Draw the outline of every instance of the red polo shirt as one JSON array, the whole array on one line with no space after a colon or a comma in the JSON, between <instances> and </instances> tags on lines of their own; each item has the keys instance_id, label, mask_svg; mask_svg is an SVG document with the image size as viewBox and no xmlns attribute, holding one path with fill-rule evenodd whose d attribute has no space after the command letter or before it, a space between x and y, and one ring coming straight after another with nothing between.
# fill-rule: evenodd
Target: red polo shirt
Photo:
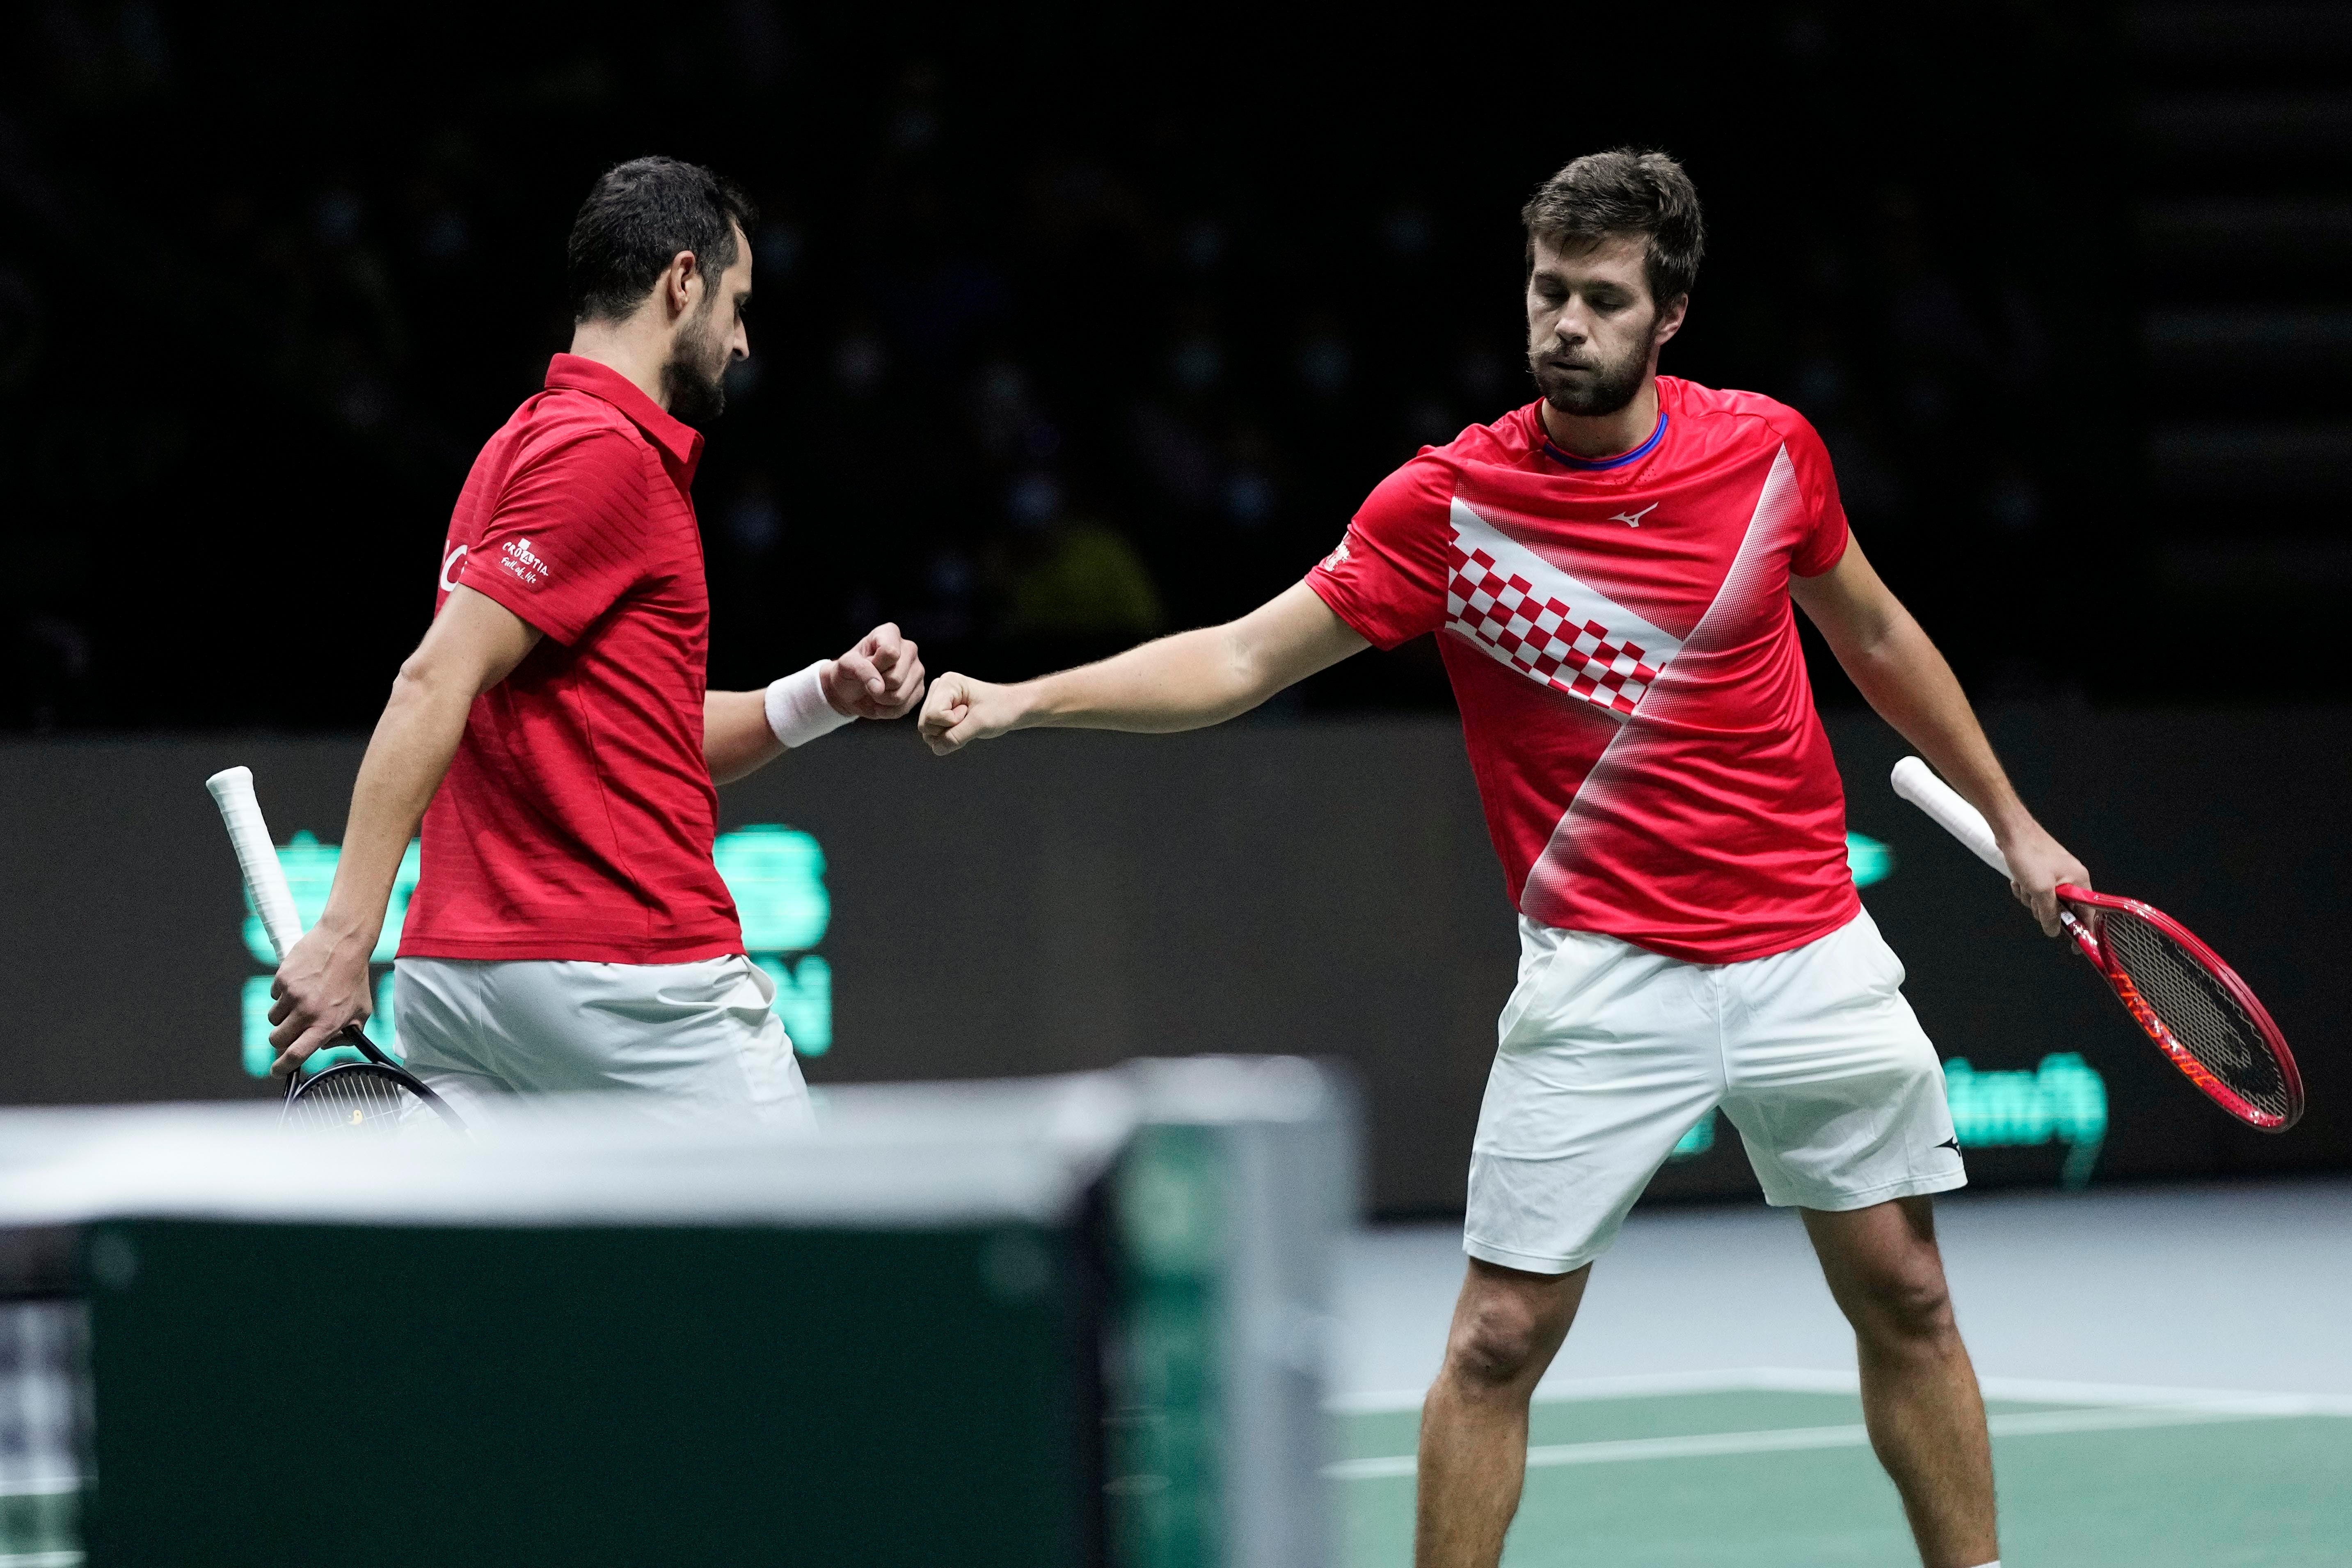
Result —
<instances>
[{"instance_id":1,"label":"red polo shirt","mask_svg":"<svg viewBox=\"0 0 2352 1568\"><path fill-rule=\"evenodd\" d=\"M475 700L456 757L423 822L422 868L399 949L402 956L680 963L743 951L733 903L712 862L717 798L702 751L709 607L698 530L688 491L702 440L616 372L590 359L557 354L544 384L480 452L457 501L442 553L436 611L459 584L492 598L546 635L510 676Z\"/></svg>"}]
</instances>

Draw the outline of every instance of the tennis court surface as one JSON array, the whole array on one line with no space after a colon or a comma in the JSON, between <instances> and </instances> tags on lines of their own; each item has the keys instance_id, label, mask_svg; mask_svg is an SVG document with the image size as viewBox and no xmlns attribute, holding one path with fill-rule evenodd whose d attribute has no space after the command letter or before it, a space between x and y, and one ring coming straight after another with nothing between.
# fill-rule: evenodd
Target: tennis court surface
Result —
<instances>
[{"instance_id":1,"label":"tennis court surface","mask_svg":"<svg viewBox=\"0 0 2352 1568\"><path fill-rule=\"evenodd\" d=\"M2298 1567L2352 1563L2352 1343L2341 1305L2352 1297L2352 1183L2328 1182L1967 1196L1939 1204L1939 1230L1959 1312L1989 1396L2007 1568ZM1596 1272L1579 1322L1533 1413L1526 1500L1505 1556L1506 1568L1916 1564L1897 1500L1864 1438L1850 1344L1793 1217L1755 1207L1640 1211ZM1462 1267L1455 1227L1433 1224L1377 1228L1360 1238L1342 1279L1331 1477L1344 1568L1401 1568L1410 1561L1417 1393L1433 1372Z\"/></svg>"},{"instance_id":2,"label":"tennis court surface","mask_svg":"<svg viewBox=\"0 0 2352 1568\"><path fill-rule=\"evenodd\" d=\"M1525 1501L1506 1557L1508 1568L1563 1568L1572 1564L1897 1565L1916 1561L1895 1494L1868 1450L1850 1376L1760 1368L1748 1373L1626 1379L1554 1392L1534 1409ZM1990 1379L1987 1390L2004 1509L2004 1561L2087 1568L2344 1563L2352 1549L2352 1398L2252 1396ZM1350 1568L1404 1568L1411 1561L1414 1410L1354 1400L1339 1412L1332 1478L1343 1521L1342 1561Z\"/></svg>"}]
</instances>

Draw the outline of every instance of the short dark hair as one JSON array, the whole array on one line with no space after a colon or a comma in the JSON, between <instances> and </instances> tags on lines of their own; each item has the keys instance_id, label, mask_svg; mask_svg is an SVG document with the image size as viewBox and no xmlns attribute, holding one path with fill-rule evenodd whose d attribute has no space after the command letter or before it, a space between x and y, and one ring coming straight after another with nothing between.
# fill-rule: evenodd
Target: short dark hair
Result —
<instances>
[{"instance_id":1,"label":"short dark hair","mask_svg":"<svg viewBox=\"0 0 2352 1568\"><path fill-rule=\"evenodd\" d=\"M748 233L756 221L756 209L740 189L705 167L665 157L646 156L618 163L598 177L575 217L566 248L570 300L575 322L626 318L636 309L679 251L692 251L703 270L714 279L737 260L736 226Z\"/></svg>"},{"instance_id":2,"label":"short dark hair","mask_svg":"<svg viewBox=\"0 0 2352 1568\"><path fill-rule=\"evenodd\" d=\"M1539 237L1557 246L1585 247L1612 237L1637 234L1646 237L1644 272L1655 304L1661 309L1690 293L1702 258L1705 237L1700 204L1692 182L1675 159L1660 151L1622 148L1580 156L1548 179L1523 207L1521 216L1528 236L1528 264L1532 268L1535 241Z\"/></svg>"}]
</instances>

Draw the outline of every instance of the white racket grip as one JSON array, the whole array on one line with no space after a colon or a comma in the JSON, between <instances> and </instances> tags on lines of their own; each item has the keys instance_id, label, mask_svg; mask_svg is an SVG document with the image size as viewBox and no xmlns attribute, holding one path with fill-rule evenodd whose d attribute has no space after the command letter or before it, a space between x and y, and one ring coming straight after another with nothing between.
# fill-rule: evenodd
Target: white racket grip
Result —
<instances>
[{"instance_id":1,"label":"white racket grip","mask_svg":"<svg viewBox=\"0 0 2352 1568\"><path fill-rule=\"evenodd\" d=\"M1916 756L1907 756L1895 765L1890 781L1895 793L1922 810L1979 858L2007 879L2012 875L1986 818Z\"/></svg>"},{"instance_id":2,"label":"white racket grip","mask_svg":"<svg viewBox=\"0 0 2352 1568\"><path fill-rule=\"evenodd\" d=\"M205 784L217 805L236 852L247 889L274 949L281 960L303 932L291 890L258 805L249 768L236 765L209 777Z\"/></svg>"}]
</instances>

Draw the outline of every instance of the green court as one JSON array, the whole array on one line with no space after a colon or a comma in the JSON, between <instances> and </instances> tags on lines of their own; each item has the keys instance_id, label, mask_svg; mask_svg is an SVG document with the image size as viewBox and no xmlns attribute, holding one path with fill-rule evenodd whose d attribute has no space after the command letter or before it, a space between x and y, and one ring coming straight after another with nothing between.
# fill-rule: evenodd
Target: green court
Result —
<instances>
[{"instance_id":1,"label":"green court","mask_svg":"<svg viewBox=\"0 0 2352 1568\"><path fill-rule=\"evenodd\" d=\"M1850 1379L1769 1372L1650 1381L1652 1387L1591 1387L1536 1405L1524 1503L1504 1559L1506 1568L1732 1568L1901 1567L1916 1562L1895 1493L1869 1451ZM2028 1384L1987 1380L2008 1564L2093 1568L2318 1568L2352 1563L2352 1401ZM1344 1568L1409 1568L1417 1410L1371 1399L1339 1412L1330 1481L1337 1497Z\"/></svg>"}]
</instances>

